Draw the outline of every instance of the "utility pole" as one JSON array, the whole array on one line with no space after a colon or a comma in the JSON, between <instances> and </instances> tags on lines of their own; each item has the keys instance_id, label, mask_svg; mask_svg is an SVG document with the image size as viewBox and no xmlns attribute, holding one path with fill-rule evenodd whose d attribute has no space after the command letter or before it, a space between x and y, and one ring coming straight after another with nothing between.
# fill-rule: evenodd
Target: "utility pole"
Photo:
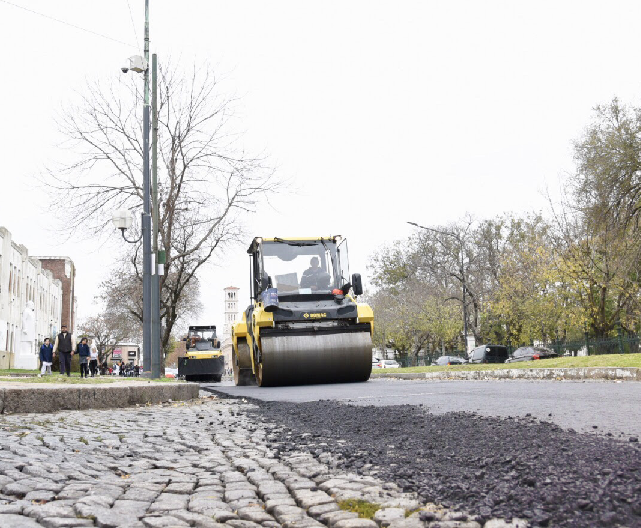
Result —
<instances>
[{"instance_id":1,"label":"utility pole","mask_svg":"<svg viewBox=\"0 0 641 528\"><path fill-rule=\"evenodd\" d=\"M162 258L158 249L158 238L159 216L157 172L157 148L158 126L157 103L157 55L153 53L152 58L152 173L152 200L153 222L153 235L154 273L152 277L152 334L151 345L152 349L151 366L151 378L160 378L161 354L160 331L160 270L164 267L159 263L164 263L164 258Z\"/></svg>"},{"instance_id":2,"label":"utility pole","mask_svg":"<svg viewBox=\"0 0 641 528\"><path fill-rule=\"evenodd\" d=\"M464 331L465 341L464 345L467 353L468 342L467 344L468 329L467 304L466 293L467 293L465 273L464 266L464 247L461 240L459 240L461 247L460 246L461 254L461 260L460 267L462 282L463 313L464 325Z\"/></svg>"},{"instance_id":3,"label":"utility pole","mask_svg":"<svg viewBox=\"0 0 641 528\"><path fill-rule=\"evenodd\" d=\"M143 375L147 377L151 375L152 317L152 304L151 294L152 288L151 233L151 206L149 148L150 116L149 71L149 0L145 0L144 54L144 58L147 66L144 72L144 96L143 119L143 208L142 225L143 247Z\"/></svg>"}]
</instances>

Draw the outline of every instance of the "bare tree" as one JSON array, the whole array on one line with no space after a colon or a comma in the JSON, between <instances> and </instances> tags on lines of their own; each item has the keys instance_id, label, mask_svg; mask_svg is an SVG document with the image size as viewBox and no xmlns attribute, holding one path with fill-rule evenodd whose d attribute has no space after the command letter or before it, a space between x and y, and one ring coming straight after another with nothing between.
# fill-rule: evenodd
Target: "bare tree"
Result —
<instances>
[{"instance_id":1,"label":"bare tree","mask_svg":"<svg viewBox=\"0 0 641 528\"><path fill-rule=\"evenodd\" d=\"M138 341L142 341L142 284L138 276L126 271L134 265L130 262L122 265L113 270L100 286L101 293L100 298L112 311L118 315L119 319L128 330L128 337L135 337ZM180 295L176 297L174 301L168 297L175 288L175 278L173 273L168 273L163 292L162 305L171 307L170 318L175 316L174 325L189 322L189 318L198 316L202 308L199 296L200 285L198 277L194 277L188 282ZM169 351L165 345L165 356ZM167 332L165 328L163 335Z\"/></svg>"},{"instance_id":2,"label":"bare tree","mask_svg":"<svg viewBox=\"0 0 641 528\"><path fill-rule=\"evenodd\" d=\"M219 249L240 237L242 215L255 209L257 201L274 191L277 184L263 156L248 155L240 144L241 135L235 130L233 119L233 100L222 97L218 81L210 68L194 68L187 76L171 67L160 72L158 114L159 190L159 249L166 252L165 274L160 277L161 291L162 347L166 348L173 328L180 316L181 299L194 292L199 271ZM142 97L140 80L118 80L105 86L99 83L89 85L78 106L67 110L60 125L68 140L74 161L48 173L44 183L49 186L56 210L65 212L65 224L70 234L81 232L94 236L113 231L109 227L111 211L122 208L139 211L143 200L142 183ZM137 280L141 280L140 248L136 247L127 259ZM121 284L111 276L109 287L132 292L128 270L124 271ZM127 308L141 317L140 303L132 299Z\"/></svg>"},{"instance_id":3,"label":"bare tree","mask_svg":"<svg viewBox=\"0 0 641 528\"><path fill-rule=\"evenodd\" d=\"M89 318L80 325L80 332L85 334L92 338L96 346L98 353L98 360L100 364L106 359L110 352L114 350L117 344L129 339L133 337L132 330L127 321L121 314L106 312Z\"/></svg>"}]
</instances>

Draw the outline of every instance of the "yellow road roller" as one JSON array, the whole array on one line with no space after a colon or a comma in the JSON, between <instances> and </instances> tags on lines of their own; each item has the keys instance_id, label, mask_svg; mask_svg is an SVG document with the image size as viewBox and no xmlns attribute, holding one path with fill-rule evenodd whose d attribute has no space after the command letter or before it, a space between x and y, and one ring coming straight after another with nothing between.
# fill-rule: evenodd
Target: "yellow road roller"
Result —
<instances>
[{"instance_id":1,"label":"yellow road roller","mask_svg":"<svg viewBox=\"0 0 641 528\"><path fill-rule=\"evenodd\" d=\"M250 258L251 303L245 311L242 320L232 326L233 357L232 362L235 385L273 386L366 381L370 378L372 357L373 312L370 306L355 301L363 292L360 274L349 275L347 243L345 239L339 236L312 238L254 238L248 250Z\"/></svg>"},{"instance_id":2,"label":"yellow road roller","mask_svg":"<svg viewBox=\"0 0 641 528\"><path fill-rule=\"evenodd\" d=\"M178 358L178 376L188 381L205 381L220 382L224 371L224 357L220 347L220 341L216 335L216 326L212 325L210 326L190 326L186 342L186 355Z\"/></svg>"}]
</instances>

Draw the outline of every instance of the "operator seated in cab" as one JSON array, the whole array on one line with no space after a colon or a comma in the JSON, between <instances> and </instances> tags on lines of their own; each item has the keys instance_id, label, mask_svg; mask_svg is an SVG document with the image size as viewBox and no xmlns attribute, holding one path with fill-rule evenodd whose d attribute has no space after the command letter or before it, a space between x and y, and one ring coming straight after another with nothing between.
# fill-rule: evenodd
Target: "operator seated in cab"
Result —
<instances>
[{"instance_id":1,"label":"operator seated in cab","mask_svg":"<svg viewBox=\"0 0 641 528\"><path fill-rule=\"evenodd\" d=\"M300 283L301 288L309 288L313 291L316 291L320 289L328 289L331 278L329 274L324 271L320 266L319 258L315 256L310 261L310 268L304 271Z\"/></svg>"}]
</instances>

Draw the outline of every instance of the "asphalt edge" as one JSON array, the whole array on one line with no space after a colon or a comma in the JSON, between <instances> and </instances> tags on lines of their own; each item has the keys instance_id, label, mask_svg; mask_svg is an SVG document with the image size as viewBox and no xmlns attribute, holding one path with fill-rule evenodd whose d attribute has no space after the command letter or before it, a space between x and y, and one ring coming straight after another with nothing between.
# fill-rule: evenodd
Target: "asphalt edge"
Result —
<instances>
[{"instance_id":1,"label":"asphalt edge","mask_svg":"<svg viewBox=\"0 0 641 528\"><path fill-rule=\"evenodd\" d=\"M139 405L156 404L169 401L185 401L199 398L199 385L195 383L178 383L174 384L162 383L151 383L126 386L72 386L64 387L32 386L21 388L0 388L0 414L33 413L49 413L66 410L106 409L119 408Z\"/></svg>"},{"instance_id":2,"label":"asphalt edge","mask_svg":"<svg viewBox=\"0 0 641 528\"><path fill-rule=\"evenodd\" d=\"M480 370L472 371L443 371L437 372L403 373L390 372L372 373L372 378L386 378L436 380L496 380L515 379L538 380L605 380L628 381L641 381L641 368L631 367L582 367L580 368L553 368L519 369Z\"/></svg>"}]
</instances>

